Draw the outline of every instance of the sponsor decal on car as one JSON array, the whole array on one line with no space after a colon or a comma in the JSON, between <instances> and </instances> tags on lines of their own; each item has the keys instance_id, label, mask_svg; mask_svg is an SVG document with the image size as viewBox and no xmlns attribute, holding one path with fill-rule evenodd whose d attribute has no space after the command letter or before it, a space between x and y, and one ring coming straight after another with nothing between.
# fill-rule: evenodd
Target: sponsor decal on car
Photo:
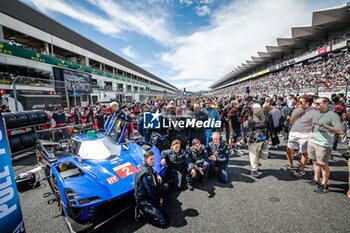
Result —
<instances>
[{"instance_id":1,"label":"sponsor decal on car","mask_svg":"<svg viewBox=\"0 0 350 233\"><path fill-rule=\"evenodd\" d=\"M113 168L113 169L118 175L120 177L123 179L137 172L137 169L129 162L125 163L118 166Z\"/></svg>"},{"instance_id":2,"label":"sponsor decal on car","mask_svg":"<svg viewBox=\"0 0 350 233\"><path fill-rule=\"evenodd\" d=\"M119 180L116 176L112 176L106 179L109 184L111 185L118 182Z\"/></svg>"}]
</instances>

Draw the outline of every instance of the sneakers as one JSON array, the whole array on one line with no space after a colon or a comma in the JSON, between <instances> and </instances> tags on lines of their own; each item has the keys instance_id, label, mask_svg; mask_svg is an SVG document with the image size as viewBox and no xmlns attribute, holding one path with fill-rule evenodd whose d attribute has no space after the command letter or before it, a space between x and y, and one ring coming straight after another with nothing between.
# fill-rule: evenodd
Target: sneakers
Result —
<instances>
[{"instance_id":1,"label":"sneakers","mask_svg":"<svg viewBox=\"0 0 350 233\"><path fill-rule=\"evenodd\" d=\"M299 169L297 169L293 174L293 176L298 177L302 177L306 175L306 172Z\"/></svg>"},{"instance_id":2,"label":"sneakers","mask_svg":"<svg viewBox=\"0 0 350 233\"><path fill-rule=\"evenodd\" d=\"M317 189L314 190L315 192L319 194L323 194L328 192L330 191L328 186L327 186L320 184L319 184L317 188Z\"/></svg>"},{"instance_id":3,"label":"sneakers","mask_svg":"<svg viewBox=\"0 0 350 233\"><path fill-rule=\"evenodd\" d=\"M316 186L320 185L320 182L315 180L316 179L312 179L312 181L311 179L309 183L311 184L309 185Z\"/></svg>"},{"instance_id":4,"label":"sneakers","mask_svg":"<svg viewBox=\"0 0 350 233\"><path fill-rule=\"evenodd\" d=\"M259 176L259 173L256 171L251 171L250 176L255 177L255 178Z\"/></svg>"},{"instance_id":5,"label":"sneakers","mask_svg":"<svg viewBox=\"0 0 350 233\"><path fill-rule=\"evenodd\" d=\"M139 209L136 205L134 212L135 221L138 222L140 222L141 214Z\"/></svg>"},{"instance_id":6,"label":"sneakers","mask_svg":"<svg viewBox=\"0 0 350 233\"><path fill-rule=\"evenodd\" d=\"M190 184L188 182L187 186L190 191L193 191L194 189L194 187Z\"/></svg>"},{"instance_id":7,"label":"sneakers","mask_svg":"<svg viewBox=\"0 0 350 233\"><path fill-rule=\"evenodd\" d=\"M348 190L347 195L348 198L350 198L350 190Z\"/></svg>"},{"instance_id":8,"label":"sneakers","mask_svg":"<svg viewBox=\"0 0 350 233\"><path fill-rule=\"evenodd\" d=\"M280 170L285 171L290 171L291 172L297 170L297 168L293 166L285 165L286 166L282 166Z\"/></svg>"},{"instance_id":9,"label":"sneakers","mask_svg":"<svg viewBox=\"0 0 350 233\"><path fill-rule=\"evenodd\" d=\"M243 151L239 150L237 150L237 153L241 156L245 154Z\"/></svg>"}]
</instances>

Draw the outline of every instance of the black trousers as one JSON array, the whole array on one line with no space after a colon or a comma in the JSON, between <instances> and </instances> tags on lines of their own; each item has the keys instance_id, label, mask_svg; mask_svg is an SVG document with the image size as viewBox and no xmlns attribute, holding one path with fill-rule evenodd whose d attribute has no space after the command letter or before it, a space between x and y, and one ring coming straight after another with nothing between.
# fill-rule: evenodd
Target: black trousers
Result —
<instances>
[{"instance_id":1,"label":"black trousers","mask_svg":"<svg viewBox=\"0 0 350 233\"><path fill-rule=\"evenodd\" d=\"M167 215L162 208L159 203L155 203L155 202L148 199L140 199L142 200L137 200L136 203L139 209L142 213L144 218L150 223L160 227L167 227L169 224L169 219Z\"/></svg>"}]
</instances>

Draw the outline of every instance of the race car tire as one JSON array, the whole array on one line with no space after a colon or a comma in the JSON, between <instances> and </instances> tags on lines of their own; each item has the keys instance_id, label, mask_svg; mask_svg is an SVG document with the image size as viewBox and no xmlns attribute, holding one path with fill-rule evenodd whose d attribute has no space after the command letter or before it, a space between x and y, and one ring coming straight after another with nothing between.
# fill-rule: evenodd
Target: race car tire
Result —
<instances>
[{"instance_id":1,"label":"race car tire","mask_svg":"<svg viewBox=\"0 0 350 233\"><path fill-rule=\"evenodd\" d=\"M39 124L47 123L48 121L48 117L46 113L44 111L40 110L36 110L33 112L36 112L38 116L39 122Z\"/></svg>"},{"instance_id":2,"label":"race car tire","mask_svg":"<svg viewBox=\"0 0 350 233\"><path fill-rule=\"evenodd\" d=\"M35 125L39 124L39 117L37 113L38 112L32 111L26 111L24 112L27 116L30 127L31 125Z\"/></svg>"},{"instance_id":3,"label":"race car tire","mask_svg":"<svg viewBox=\"0 0 350 233\"><path fill-rule=\"evenodd\" d=\"M3 118L5 119L7 129L10 129L17 128L17 119L15 114L11 112L4 112L6 113L2 113Z\"/></svg>"},{"instance_id":4,"label":"race car tire","mask_svg":"<svg viewBox=\"0 0 350 233\"><path fill-rule=\"evenodd\" d=\"M23 134L20 135L20 139L22 143L22 147L23 149L27 149L35 146L36 138L36 134L34 132L31 132Z\"/></svg>"},{"instance_id":5,"label":"race car tire","mask_svg":"<svg viewBox=\"0 0 350 233\"><path fill-rule=\"evenodd\" d=\"M18 127L23 127L28 126L28 119L27 115L23 112L19 112L15 113L15 114L17 118L17 127L20 128Z\"/></svg>"},{"instance_id":6,"label":"race car tire","mask_svg":"<svg viewBox=\"0 0 350 233\"><path fill-rule=\"evenodd\" d=\"M9 142L12 154L13 153L15 153L22 150L23 148L22 143L20 139L19 135L14 135L9 138Z\"/></svg>"}]
</instances>

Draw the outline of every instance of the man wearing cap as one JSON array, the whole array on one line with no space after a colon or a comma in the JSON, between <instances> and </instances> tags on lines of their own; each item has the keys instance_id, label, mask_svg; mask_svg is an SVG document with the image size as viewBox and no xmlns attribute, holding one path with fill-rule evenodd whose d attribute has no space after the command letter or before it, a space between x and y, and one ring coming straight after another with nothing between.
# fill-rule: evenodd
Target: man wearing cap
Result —
<instances>
[{"instance_id":1,"label":"man wearing cap","mask_svg":"<svg viewBox=\"0 0 350 233\"><path fill-rule=\"evenodd\" d=\"M202 186L205 186L207 182L207 178L209 170L210 165L208 161L209 160L208 153L204 145L202 145L200 141L197 139L193 139L192 144L192 146L188 149L189 163L188 167L190 174L194 169L194 173L200 177L202 184ZM193 189L193 177L189 175L189 184Z\"/></svg>"}]
</instances>

